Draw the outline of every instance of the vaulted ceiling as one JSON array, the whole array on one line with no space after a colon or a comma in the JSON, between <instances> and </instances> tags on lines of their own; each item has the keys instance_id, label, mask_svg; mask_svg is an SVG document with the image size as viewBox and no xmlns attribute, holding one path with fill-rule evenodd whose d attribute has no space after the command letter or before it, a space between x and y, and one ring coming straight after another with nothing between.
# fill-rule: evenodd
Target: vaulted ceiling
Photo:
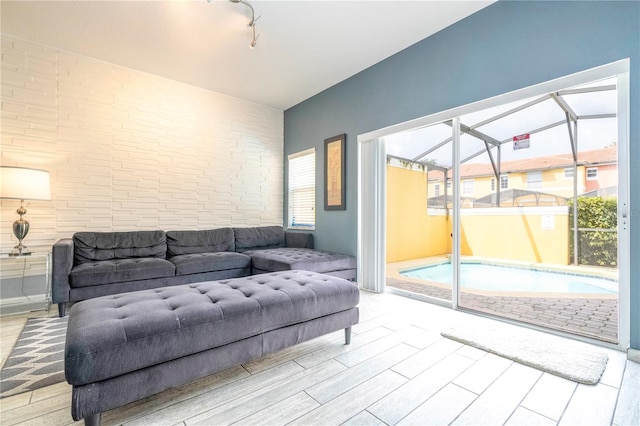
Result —
<instances>
[{"instance_id":1,"label":"vaulted ceiling","mask_svg":"<svg viewBox=\"0 0 640 426\"><path fill-rule=\"evenodd\" d=\"M286 109L347 78L489 5L494 1L251 1L257 20L257 46L250 50L251 32L247 25L251 16L250 7L225 0L167 1L2 1L1 5L1 31L7 34L225 94L281 109Z\"/></svg>"}]
</instances>

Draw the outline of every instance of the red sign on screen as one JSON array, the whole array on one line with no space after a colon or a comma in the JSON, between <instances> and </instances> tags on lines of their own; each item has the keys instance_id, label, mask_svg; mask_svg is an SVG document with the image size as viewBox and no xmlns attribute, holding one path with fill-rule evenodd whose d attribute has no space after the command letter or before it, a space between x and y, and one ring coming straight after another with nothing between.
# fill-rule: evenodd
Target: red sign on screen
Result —
<instances>
[{"instance_id":1,"label":"red sign on screen","mask_svg":"<svg viewBox=\"0 0 640 426\"><path fill-rule=\"evenodd\" d=\"M530 147L530 134L525 134L519 135L513 137L513 148L514 150L525 149Z\"/></svg>"}]
</instances>

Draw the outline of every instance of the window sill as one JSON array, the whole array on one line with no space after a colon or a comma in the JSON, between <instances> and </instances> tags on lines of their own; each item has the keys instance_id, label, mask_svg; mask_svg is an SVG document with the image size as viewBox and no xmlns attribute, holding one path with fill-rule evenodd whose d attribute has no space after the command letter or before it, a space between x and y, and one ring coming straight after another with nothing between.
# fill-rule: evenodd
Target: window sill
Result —
<instances>
[{"instance_id":1,"label":"window sill","mask_svg":"<svg viewBox=\"0 0 640 426\"><path fill-rule=\"evenodd\" d=\"M315 227L296 226L289 226L288 225L287 230L292 230L309 231L315 231Z\"/></svg>"}]
</instances>

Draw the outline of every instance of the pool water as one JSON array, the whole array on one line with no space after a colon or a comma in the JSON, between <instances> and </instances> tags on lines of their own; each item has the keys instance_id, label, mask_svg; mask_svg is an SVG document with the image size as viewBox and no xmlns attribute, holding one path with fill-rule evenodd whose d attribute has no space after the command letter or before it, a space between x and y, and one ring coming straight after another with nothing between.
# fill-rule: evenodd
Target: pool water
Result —
<instances>
[{"instance_id":1,"label":"pool water","mask_svg":"<svg viewBox=\"0 0 640 426\"><path fill-rule=\"evenodd\" d=\"M460 263L460 289L470 288L479 290L509 292L520 292L602 294L617 294L617 282L611 279L580 275L543 271L528 269L476 263ZM450 262L401 271L403 276L452 285L452 266Z\"/></svg>"}]
</instances>

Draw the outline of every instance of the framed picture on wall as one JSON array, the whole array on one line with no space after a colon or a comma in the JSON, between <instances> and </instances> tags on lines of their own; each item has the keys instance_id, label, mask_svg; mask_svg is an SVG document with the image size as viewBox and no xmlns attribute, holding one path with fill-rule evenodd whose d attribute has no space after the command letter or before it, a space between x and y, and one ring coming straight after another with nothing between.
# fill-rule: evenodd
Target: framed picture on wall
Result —
<instances>
[{"instance_id":1,"label":"framed picture on wall","mask_svg":"<svg viewBox=\"0 0 640 426\"><path fill-rule=\"evenodd\" d=\"M345 155L346 135L342 134L325 140L325 162L324 166L325 172L325 188L324 197L325 203L324 210L346 210L346 202L345 197L346 193L345 176L346 178L345 161Z\"/></svg>"}]
</instances>

